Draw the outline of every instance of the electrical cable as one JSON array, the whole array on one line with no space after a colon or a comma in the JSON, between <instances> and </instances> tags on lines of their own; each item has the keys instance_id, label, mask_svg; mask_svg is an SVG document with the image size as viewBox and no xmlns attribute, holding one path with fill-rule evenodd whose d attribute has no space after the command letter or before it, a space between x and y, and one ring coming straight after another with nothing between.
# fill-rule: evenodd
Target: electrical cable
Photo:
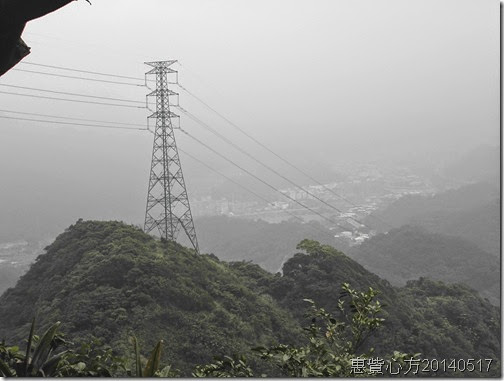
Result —
<instances>
[{"instance_id":1,"label":"electrical cable","mask_svg":"<svg viewBox=\"0 0 504 381\"><path fill-rule=\"evenodd\" d=\"M306 209L316 214L326 220L334 224L343 230L347 230L335 221L331 219L326 217L279 190L270 184L263 180L258 177L224 156L184 130L179 129L184 133L222 158L248 174L277 192ZM228 140L231 145L245 154L250 157L252 157L226 138L221 136L225 141ZM363 226L371 228L354 217L350 217L346 220L350 219L358 223ZM191 117L191 114L186 110L179 106L178 107L181 111L188 116ZM197 119L202 123L206 125L207 124L203 122L196 117L193 117L196 119L190 118L194 120ZM304 189L296 185L300 189L309 194L311 193L304 190ZM281 175L274 171L274 173L278 174L280 177L285 178ZM212 128L207 125L210 129L214 131ZM268 166L263 164L265 166L270 169ZM333 207L334 210L338 208ZM220 135L217 131L216 133ZM287 178L286 180L290 182ZM317 199L321 200L315 196Z\"/></svg>"},{"instance_id":2,"label":"electrical cable","mask_svg":"<svg viewBox=\"0 0 504 381\"><path fill-rule=\"evenodd\" d=\"M242 129L208 104L179 83L176 83L179 87L243 134L282 161L339 198L356 207L357 205L344 197L338 194L317 180L307 173L276 153ZM341 213L342 211L318 197L311 192L304 189L245 151L202 121L179 106L184 113L199 124L208 129L239 151L251 158L285 180L313 197L329 207ZM60 66L28 62L22 62L23 64L82 73L111 77L137 80L142 81L142 78L119 75L86 70L76 69ZM143 87L146 84L134 84L130 83L80 77L28 70L18 69L13 69L15 70L40 74L60 77L86 80L109 83L128 85ZM0 84L0 86L4 86L75 96L122 101L126 102L143 103L138 101L106 97L93 96L81 94L61 92L41 89L10 85ZM37 96L40 98L79 102L75 100ZM122 105L104 103L79 101L85 103L99 104L113 106L120 106ZM368 215L371 217L381 221L390 227L394 227L380 218L373 215ZM33 95L10 93L14 95L37 97ZM364 226L362 222L352 217L353 220ZM146 107L137 107L141 109Z\"/></svg>"},{"instance_id":3,"label":"electrical cable","mask_svg":"<svg viewBox=\"0 0 504 381\"><path fill-rule=\"evenodd\" d=\"M144 104L144 102L139 101L120 98L116 98L99 96L95 96L77 93L64 92L60 91L42 89L38 88L27 87L7 84L0 84L0 86L20 89L29 90L33 90L43 92L66 95L84 97L88 98L92 98L108 100L120 101L133 103Z\"/></svg>"},{"instance_id":4,"label":"electrical cable","mask_svg":"<svg viewBox=\"0 0 504 381\"><path fill-rule=\"evenodd\" d=\"M345 229L335 221L325 216L311 208L307 206L276 188L270 184L239 165L232 160L226 157L219 152L215 150L181 128L180 131L208 149L217 155L230 163L270 188L292 201L304 208L317 215L327 221L343 229Z\"/></svg>"},{"instance_id":5,"label":"electrical cable","mask_svg":"<svg viewBox=\"0 0 504 381\"><path fill-rule=\"evenodd\" d=\"M51 118L69 120L83 121L100 123L115 124L127 126L146 127L143 125L129 123L110 121L106 121L93 119L89 119L69 117L58 116L45 114L36 113L22 112L10 110L0 109L0 112L12 113L17 114L24 115L37 116Z\"/></svg>"},{"instance_id":6,"label":"electrical cable","mask_svg":"<svg viewBox=\"0 0 504 381\"><path fill-rule=\"evenodd\" d=\"M83 73L87 74L91 74L110 77L135 80L144 81L144 78L133 77L121 75L111 74L99 72L84 70L52 65L21 61L20 63L25 65L29 65L43 67L56 69L75 72Z\"/></svg>"},{"instance_id":7,"label":"electrical cable","mask_svg":"<svg viewBox=\"0 0 504 381\"><path fill-rule=\"evenodd\" d=\"M323 184L301 169L296 166L286 159L276 153L268 147L249 134L241 128L212 107L211 106L179 83L177 85L188 94L224 120L229 124L239 131L244 135L279 159L293 168L331 193L349 204L356 207L357 205L351 201L335 192L330 188ZM393 226L379 217L371 214L370 213L369 217L373 218L387 225L388 227L393 228Z\"/></svg>"},{"instance_id":8,"label":"electrical cable","mask_svg":"<svg viewBox=\"0 0 504 381\"><path fill-rule=\"evenodd\" d=\"M126 79L136 80L140 81L145 82L145 78L135 77L122 75L112 74L100 72L85 70L53 65L43 64L31 62L27 62L21 61L20 64L30 65L42 67L68 71L81 73L88 74L103 76L115 78ZM155 80L149 80L148 78L147 82L155 82Z\"/></svg>"},{"instance_id":9,"label":"electrical cable","mask_svg":"<svg viewBox=\"0 0 504 381\"><path fill-rule=\"evenodd\" d=\"M65 75L52 73L43 72L23 69L22 69L15 68L10 70L15 71L16 71L32 73L44 75L60 77L65 78L76 79L97 82L99 82L115 84L126 85L138 87L145 87L145 84L136 84L124 82L114 81L99 79L81 77Z\"/></svg>"},{"instance_id":10,"label":"electrical cable","mask_svg":"<svg viewBox=\"0 0 504 381\"><path fill-rule=\"evenodd\" d=\"M357 206L357 205L344 197L338 194L314 178L312 176L296 166L286 159L276 153L268 147L256 139L212 107L207 103L179 83L176 84L187 93L239 131L253 141L282 161L322 187L334 195L353 206ZM44 67L83 73L112 77L129 79L143 81L143 78L133 77L99 72L76 69L66 67L28 62L20 62L23 64ZM138 103L143 103L138 101L101 97L88 96L84 95L60 92L54 92L62 94L96 98ZM391 227L393 226L376 216L370 215L372 217L377 219ZM56 74L31 71L27 71L42 74L61 76ZM336 208L322 200L318 199L331 208ZM25 88L28 89L50 92L52 91L39 89ZM89 78L76 77L69 77L87 80ZM340 209L335 209L341 213ZM120 82L122 84L130 84L126 83ZM1 85L5 87L10 85ZM178 62L181 67L182 63ZM12 85L9 87L17 87ZM135 85L138 86L145 86L143 85ZM114 83L120 83L118 82L111 82ZM357 222L362 223L357 220Z\"/></svg>"},{"instance_id":11,"label":"electrical cable","mask_svg":"<svg viewBox=\"0 0 504 381\"><path fill-rule=\"evenodd\" d=\"M305 189L280 173L271 167L247 152L224 136L204 122L180 106L175 106L179 109L186 115L195 121L199 124L207 129L231 146L256 162L266 168L273 173L291 184L302 191L311 196L317 200L330 208L335 210L340 213L344 213L340 209L330 204L313 193ZM364 226L366 225L357 219L352 217L351 219Z\"/></svg>"},{"instance_id":12,"label":"electrical cable","mask_svg":"<svg viewBox=\"0 0 504 381\"><path fill-rule=\"evenodd\" d=\"M0 115L0 118L6 119L26 121L46 123L62 125L68 125L79 126L99 128L119 129L132 130L138 130L149 131L145 128L133 128L117 126L95 125L84 124L78 123L66 122L50 121L38 119L33 119L13 117L4 116Z\"/></svg>"},{"instance_id":13,"label":"electrical cable","mask_svg":"<svg viewBox=\"0 0 504 381\"><path fill-rule=\"evenodd\" d=\"M5 94L21 96L37 98L55 100L73 102L80 103L95 104L109 106L122 107L131 108L146 109L146 107L144 106L137 106L121 104L117 104L98 102L79 100L63 98L50 97L37 95L25 94L14 93L12 92L0 91L0 93Z\"/></svg>"},{"instance_id":14,"label":"electrical cable","mask_svg":"<svg viewBox=\"0 0 504 381\"><path fill-rule=\"evenodd\" d=\"M355 206L356 205L343 197L335 193L334 191L318 181L311 176L294 165L267 147L242 129L190 91L179 83L177 83L179 87L215 113L250 139L284 162L326 189L338 197ZM198 118L179 107L184 112L196 122L208 129L241 152L282 178L326 205L342 214L342 211L330 204L293 182L270 167L266 165L252 156L220 134ZM141 80L141 78L131 77L91 71L70 68L66 67L42 64L25 62L25 64L51 68L76 72L128 79ZM143 103L136 101L105 97L90 96L79 94L60 92L9 85L2 85L7 86L41 91L58 93L66 95L70 95L103 99L115 100L128 102ZM365 226L363 223L354 218L351 218L360 224ZM42 73L45 74L54 75L50 73ZM87 78L75 77L81 79Z\"/></svg>"},{"instance_id":15,"label":"electrical cable","mask_svg":"<svg viewBox=\"0 0 504 381\"><path fill-rule=\"evenodd\" d=\"M237 185L243 189L254 195L260 199L271 205L275 205L274 204L255 192L239 183L231 178L225 175L219 171L211 167L206 163L202 161L185 151L179 148L178 151L182 152L207 168L218 174ZM303 219L287 210L281 210L284 212L292 216L303 223L303 225L309 226L313 229L320 233L332 235L329 231L325 231L310 224L306 224L306 223ZM360 246L359 250L369 255L373 255L369 250L365 250ZM196 139L183 130L181 129L182 132L196 140ZM400 250L403 249L398 246L394 244L394 246ZM337 224L338 227L344 229L341 225ZM209 149L209 146L204 145ZM243 169L236 165L238 168ZM213 152L218 154L216 151ZM219 155L220 156L224 158L223 156ZM248 174L251 174L246 171ZM321 216L320 214L317 215Z\"/></svg>"},{"instance_id":16,"label":"electrical cable","mask_svg":"<svg viewBox=\"0 0 504 381\"><path fill-rule=\"evenodd\" d=\"M196 72L193 68L189 68L186 63L182 63L178 60L177 59L177 63L184 72L186 74L188 74L197 80L198 84L201 84L212 90L213 93L216 93L222 97L223 95L219 88L212 83L208 81L208 78L204 77L200 74Z\"/></svg>"},{"instance_id":17,"label":"electrical cable","mask_svg":"<svg viewBox=\"0 0 504 381\"><path fill-rule=\"evenodd\" d=\"M216 173L243 189L265 202L270 205L275 206L273 203L262 196L236 181L230 177L213 168L206 163L201 160L190 154L186 151L178 148L178 150L212 171ZM282 210L279 212L283 212L290 215L303 223L303 225L308 225L319 233L330 234L330 231L325 231L314 226L310 224L306 224L303 219L287 210Z\"/></svg>"},{"instance_id":18,"label":"electrical cable","mask_svg":"<svg viewBox=\"0 0 504 381\"><path fill-rule=\"evenodd\" d=\"M178 150L212 171L216 173L230 181L262 200L271 205L275 205L274 204L260 195L229 177L225 175L219 171L213 168L206 163L201 160L190 154L186 151L179 148ZM325 234L332 235L329 231L325 231L311 224L307 223L301 218L293 213L292 213L287 210L280 211L288 214L300 221L301 221L304 226L308 226L319 233ZM359 249L369 255L372 254L367 250L363 250L361 248ZM182 129L181 131L185 133Z\"/></svg>"}]
</instances>

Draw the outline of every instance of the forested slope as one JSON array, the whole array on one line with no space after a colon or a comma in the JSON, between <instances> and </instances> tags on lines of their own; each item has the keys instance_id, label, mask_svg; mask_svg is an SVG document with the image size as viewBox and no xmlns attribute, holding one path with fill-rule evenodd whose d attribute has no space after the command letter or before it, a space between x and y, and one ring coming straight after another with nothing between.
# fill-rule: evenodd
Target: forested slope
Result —
<instances>
[{"instance_id":1,"label":"forested slope","mask_svg":"<svg viewBox=\"0 0 504 381\"><path fill-rule=\"evenodd\" d=\"M498 258L482 250L474 244L461 238L431 233L419 227L411 226L404 226L398 229L394 229L385 234L380 234L349 251L349 255L364 266L397 286L405 285L407 281L425 277L452 283L463 283L479 291L482 296L489 299L494 305L499 305L500 293L500 270Z\"/></svg>"},{"instance_id":2,"label":"forested slope","mask_svg":"<svg viewBox=\"0 0 504 381\"><path fill-rule=\"evenodd\" d=\"M211 361L214 355L243 353L250 357L256 374L276 374L250 353L250 347L279 343L296 343L302 340L301 327L307 324L304 314L308 306L302 299L309 298L336 315L342 282L349 282L354 289L365 290L368 286L381 291L378 298L383 304L385 323L366 343L367 347L376 346L376 354L384 357L396 350L412 353L421 352L423 357L452 358L494 358L493 374L499 374L500 343L499 310L478 296L476 292L463 285L449 285L424 279L408 283L406 287L395 288L342 253L329 246L308 240L301 242L297 253L284 264L283 275L268 273L257 265L245 262L223 262L211 255L199 255L175 243L156 240L138 229L118 222L78 221L57 238L37 260L14 288L8 290L0 299L0 336L23 345L32 318L36 313L39 326L46 327L58 320L69 338L74 341L89 341L91 337L99 337L119 354L131 357L130 336L135 333L144 348L152 348L160 338L167 343L162 362L181 370L182 375L189 375L195 365Z\"/></svg>"},{"instance_id":3,"label":"forested slope","mask_svg":"<svg viewBox=\"0 0 504 381\"><path fill-rule=\"evenodd\" d=\"M358 289L365 289L370 286L381 291L378 298L384 305L384 327L367 343L369 347L375 347L378 355L384 356L392 350L397 350L409 353L421 352L425 358L473 358L475 353L484 358L500 359L500 310L481 298L477 292L462 284L446 284L423 278L410 282L404 287L397 288L373 274L342 253L329 246L305 240L303 248L309 255L297 254L284 265L283 276L274 278L273 282L261 288L268 288L281 306L292 311L299 320L303 321L303 306L302 298L311 298L319 305L334 311L340 296L339 285L347 280Z\"/></svg>"},{"instance_id":4,"label":"forested slope","mask_svg":"<svg viewBox=\"0 0 504 381\"><path fill-rule=\"evenodd\" d=\"M164 361L187 373L196 364L211 361L214 355L248 351L251 347L260 343L267 344L276 341L290 341L300 330L289 313L277 307L272 300L249 290L227 265L210 256L199 255L172 242L161 242L133 227L116 222L78 222L57 238L37 260L13 289L9 289L0 299L0 336L20 341L26 337L32 317L36 314L40 326L44 327L58 320L63 322L63 330L73 338L87 340L92 336L98 337L121 353L129 353L128 337L134 332L148 349L158 340L163 338L168 344Z\"/></svg>"},{"instance_id":5,"label":"forested slope","mask_svg":"<svg viewBox=\"0 0 504 381\"><path fill-rule=\"evenodd\" d=\"M481 249L498 257L500 250L500 217L499 188L498 184L482 182L465 186L430 196L406 195L393 203L383 210L375 212L365 219L365 223L381 232L407 225L421 226L431 232L459 237L471 241Z\"/></svg>"}]
</instances>

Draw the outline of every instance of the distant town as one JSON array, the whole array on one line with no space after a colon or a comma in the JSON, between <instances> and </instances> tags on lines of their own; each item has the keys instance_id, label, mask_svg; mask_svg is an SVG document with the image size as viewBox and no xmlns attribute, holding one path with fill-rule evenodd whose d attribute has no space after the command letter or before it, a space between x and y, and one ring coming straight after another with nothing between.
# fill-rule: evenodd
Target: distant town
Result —
<instances>
[{"instance_id":1,"label":"distant town","mask_svg":"<svg viewBox=\"0 0 504 381\"><path fill-rule=\"evenodd\" d=\"M403 196L408 194L419 195L432 195L439 190L429 181L413 173L407 168L401 167L385 170L373 164L352 165L351 172L342 167L337 170L344 175L342 180L321 185L314 185L304 186L302 190L295 187L281 189L281 192L309 207L319 213L329 218L336 223L331 225L328 221L313 213L290 200L278 194L276 199L268 203L258 200L251 196L250 200L237 200L232 197L221 197L217 200L211 196L201 196L191 201L192 210L195 217L223 215L242 218L259 219L274 223L295 218L293 215L305 222L318 221L333 231L335 237L345 241L350 245L360 244L365 240L376 234L375 229L362 223L365 218L373 212L388 205ZM331 208L317 200L314 196L318 197L335 208Z\"/></svg>"}]
</instances>

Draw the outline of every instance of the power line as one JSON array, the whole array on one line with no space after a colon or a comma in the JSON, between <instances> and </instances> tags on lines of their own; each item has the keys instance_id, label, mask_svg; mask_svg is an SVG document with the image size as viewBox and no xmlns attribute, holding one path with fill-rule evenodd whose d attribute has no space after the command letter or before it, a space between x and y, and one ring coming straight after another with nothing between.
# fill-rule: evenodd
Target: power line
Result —
<instances>
[{"instance_id":1,"label":"power line","mask_svg":"<svg viewBox=\"0 0 504 381\"><path fill-rule=\"evenodd\" d=\"M26 121L46 123L62 125L66 125L81 126L99 128L117 129L136 130L140 130L147 131L147 129L145 128L133 128L117 126L95 125L86 124L69 122L48 121L46 120L37 119L21 118L17 117L1 116L0 114L0 118L14 120Z\"/></svg>"},{"instance_id":2,"label":"power line","mask_svg":"<svg viewBox=\"0 0 504 381\"><path fill-rule=\"evenodd\" d=\"M197 80L199 84L202 84L206 86L210 89L211 89L213 93L216 93L222 96L222 92L218 89L219 88L210 82L209 82L207 78L203 78L203 76L199 74L193 69L188 67L186 63L182 64L179 60L178 64L184 71L184 73L186 73L192 76ZM179 85L181 84L176 84Z\"/></svg>"},{"instance_id":3,"label":"power line","mask_svg":"<svg viewBox=\"0 0 504 381\"><path fill-rule=\"evenodd\" d=\"M142 80L141 78L131 77L91 71L75 69L51 65L32 63L25 63L25 64L75 72L136 80ZM239 147L213 130L215 133L241 152L245 154L295 186L332 208L340 212L340 210L329 204L319 198L288 179L270 167L259 161L247 153ZM3 86L54 93L75 96L122 101L126 102L141 103L137 101L106 97L93 96L81 94L61 92L48 90L25 87L10 85L1 85ZM29 70L17 69L15 70L59 77L110 83L136 86L143 87L144 85L133 84L129 83L70 76L51 73L33 71ZM91 127L110 128L133 129L131 128L108 126L91 125L79 123L72 123L48 121L35 119L5 117L1 118L14 119L37 122L74 125ZM10 93L16 95L75 102L127 107L126 105L122 105L103 103L82 101L22 94ZM111 122L62 117L31 113L26 114L72 120L95 121L93 122L112 123ZM181 86L181 88L223 118L230 124L234 124L207 104ZM334 222L288 196L287 197L305 208L334 223ZM244 134L259 144L259 142L235 125ZM289 162L277 155L272 151L268 149L273 154L292 166ZM196 121L192 115L188 113L186 114ZM138 128L138 130L145 130L145 128ZM137 107L141 109L146 107ZM299 219L300 218L294 215L293 216ZM312 180L316 181L308 175ZM0 92L5 93L10 94L7 92Z\"/></svg>"},{"instance_id":4,"label":"power line","mask_svg":"<svg viewBox=\"0 0 504 381\"><path fill-rule=\"evenodd\" d=\"M58 119L71 120L82 121L102 123L111 124L115 124L127 126L145 127L145 126L137 124L118 122L106 121L93 119L89 119L69 117L58 116L45 114L36 113L22 112L10 110L0 109L0 112L12 113L16 114L25 115L45 117Z\"/></svg>"},{"instance_id":5,"label":"power line","mask_svg":"<svg viewBox=\"0 0 504 381\"><path fill-rule=\"evenodd\" d=\"M238 168L267 186L272 189L281 194L285 197L296 203L302 207L330 222L344 230L346 229L338 223L307 206L288 195L282 192L273 186L252 173L244 168L240 166L220 153L182 129L179 130L214 153ZM367 226L361 222L357 219L352 217L353 220L359 223L364 226ZM359 249L362 251L371 254L367 250ZM400 251L402 248L394 244Z\"/></svg>"},{"instance_id":6,"label":"power line","mask_svg":"<svg viewBox=\"0 0 504 381\"><path fill-rule=\"evenodd\" d=\"M213 168L203 161L190 154L186 151L179 148L179 151L183 152L183 153L207 168L223 177L247 191L262 200L271 205L275 205L265 198L231 178L225 175L219 171ZM329 231L325 231L311 224L307 223L301 218L293 213L292 213L287 210L282 210L282 212L290 215L303 223L304 226L308 226L319 233L327 234L332 235ZM367 254L372 254L367 250L363 250L362 247L359 249ZM182 132L186 132L182 130ZM341 227L340 225L337 226Z\"/></svg>"},{"instance_id":7,"label":"power line","mask_svg":"<svg viewBox=\"0 0 504 381\"><path fill-rule=\"evenodd\" d=\"M241 152L250 157L254 160L267 168L293 185L301 189L305 192L331 208L341 213L343 213L339 209L321 199L312 193L304 189L276 171L250 155L239 147L235 145L223 136L206 124L189 113L185 110L181 108L181 110L194 120L209 129L215 134L226 141L227 143L232 145ZM43 64L25 62L25 64L44 67L53 68L60 70L64 70L76 72L122 78L141 80L140 78L110 74L85 70L75 69L66 67ZM187 90L186 88L179 84L178 84L181 88L200 102L231 124L238 128L241 132L254 141L259 144L291 166L293 165L270 150L261 143L241 129L214 109L201 99ZM137 101L114 98L106 97L91 96L87 95L54 91L25 87L9 85L1 85L5 86L47 92L68 95L86 97L101 99L105 99L137 103L143 103ZM306 175L314 181L318 183L317 181L307 174L302 171L301 172ZM45 74L54 75L50 73L42 73ZM322 183L321 185L325 187Z\"/></svg>"},{"instance_id":8,"label":"power line","mask_svg":"<svg viewBox=\"0 0 504 381\"><path fill-rule=\"evenodd\" d=\"M202 161L185 151L179 148L179 151L183 152L194 160L198 162L207 168L220 175L230 181L269 204L274 206L274 204L262 196L251 190L251 189L244 186L233 179L225 175L219 171L213 168L206 163ZM287 210L281 210L288 214L320 233L333 235L329 231L325 231L314 226L310 224L306 224L304 220L298 216L292 213ZM205 146L212 151L220 156L225 159L224 157L192 136L185 131L181 130L184 133L197 141ZM373 255L370 251L359 247L359 250L369 255ZM264 183L264 182L253 175L239 166L235 164L233 164L242 170L253 176L260 181ZM297 203L305 208L313 212L311 209L299 203ZM395 248L403 249L398 246L394 244ZM337 224L338 227L344 229L341 225ZM274 189L278 192L274 187L271 186L269 187ZM319 216L323 216L317 213Z\"/></svg>"},{"instance_id":9,"label":"power line","mask_svg":"<svg viewBox=\"0 0 504 381\"><path fill-rule=\"evenodd\" d=\"M29 65L43 67L56 69L75 72L104 76L117 78L130 79L135 80L144 81L144 78L134 77L121 75L104 73L100 72L77 69L75 69L66 67L50 65L31 62L27 62L21 61L20 63L25 65Z\"/></svg>"},{"instance_id":10,"label":"power line","mask_svg":"<svg viewBox=\"0 0 504 381\"><path fill-rule=\"evenodd\" d=\"M183 86L179 82L178 86L188 94L224 120L247 137L267 151L314 182L322 187L331 193L349 204L353 206L357 206L356 204L344 197L335 192L330 188L323 184L301 169L293 164L289 161L276 153L264 144L249 134L237 125L200 98L188 90ZM369 216L383 223L392 228L395 227L390 224L379 217L370 214ZM357 219L356 221L360 223Z\"/></svg>"},{"instance_id":11,"label":"power line","mask_svg":"<svg viewBox=\"0 0 504 381\"><path fill-rule=\"evenodd\" d=\"M296 169L320 185L325 186L319 183L318 181L314 179L308 174L296 167L288 161L280 156L253 137L231 121L224 116L220 113L210 106L200 98L195 95L187 90L186 88L179 84L179 87L185 91L216 114L219 116L247 137L252 140L257 144L283 161L292 167ZM335 194L340 198L341 196ZM342 211L337 210L340 212Z\"/></svg>"},{"instance_id":12,"label":"power line","mask_svg":"<svg viewBox=\"0 0 504 381\"><path fill-rule=\"evenodd\" d=\"M335 210L340 213L344 213L336 207L330 204L316 195L300 186L271 167L247 152L224 136L204 122L199 119L180 106L175 106L178 108L186 115L195 121L199 124L207 129L231 146L253 160L269 170L276 175L280 177L302 191L311 196L325 205ZM360 224L364 226L364 224L355 218L351 218Z\"/></svg>"},{"instance_id":13,"label":"power line","mask_svg":"<svg viewBox=\"0 0 504 381\"><path fill-rule=\"evenodd\" d=\"M45 99L64 101L80 103L93 104L120 107L133 108L144 109L147 107L143 106L137 106L121 104L117 104L98 102L79 100L63 98L50 97L37 95L25 94L16 93L3 91L0 91L0 93L21 96Z\"/></svg>"},{"instance_id":14,"label":"power line","mask_svg":"<svg viewBox=\"0 0 504 381\"><path fill-rule=\"evenodd\" d=\"M214 153L246 173L253 177L260 182L294 202L304 208L337 226L343 228L338 223L307 206L276 188L267 182L263 180L246 169L242 167L230 159L226 157L219 152L215 150L211 147L201 141L184 130L182 129L179 130L188 136Z\"/></svg>"},{"instance_id":15,"label":"power line","mask_svg":"<svg viewBox=\"0 0 504 381\"><path fill-rule=\"evenodd\" d=\"M357 206L356 204L335 192L330 188L320 182L307 173L276 153L242 129L208 104L179 83L176 83L180 88L197 100L243 134L282 161L339 198L352 205ZM200 120L181 108L181 110L198 123L209 129L215 134L233 146L238 150L295 186L331 208L341 213L342 211L301 187L276 171L255 158L234 144ZM85 70L45 64L26 62L22 62L23 64L76 72L110 77L121 78L136 80L143 80L142 78ZM137 86L141 87L146 85L134 84L130 83L72 76L43 72L20 69L13 69L15 70L60 77L118 84ZM14 87L32 90L56 93L60 94L85 97L100 99L107 99L127 102L142 103L138 101L122 99L61 92L39 89L9 85L1 85L3 86ZM389 226L393 226L375 215L370 215L370 217L377 219ZM46 99L64 100L71 101L73 100L50 98ZM110 104L98 103L113 106L120 106L115 104ZM363 225L358 219L351 218ZM16 95L30 96L23 94L13 94Z\"/></svg>"},{"instance_id":16,"label":"power line","mask_svg":"<svg viewBox=\"0 0 504 381\"><path fill-rule=\"evenodd\" d=\"M227 180L231 182L250 193L270 205L274 206L274 203L273 203L267 199L243 185L228 176L213 168L206 163L185 151L179 148L178 150L212 171L227 179ZM292 213L287 210L282 210L280 211L290 215L300 221L304 224L309 226L316 230L325 234L331 234L327 231L324 231L313 226L309 224L305 224L305 221L301 218L293 213Z\"/></svg>"},{"instance_id":17,"label":"power line","mask_svg":"<svg viewBox=\"0 0 504 381\"><path fill-rule=\"evenodd\" d=\"M254 178L270 188L281 194L285 197L296 203L302 207L319 216L325 220L330 222L342 229L345 230L345 228L335 221L325 216L311 208L298 201L290 196L282 192L273 186L252 173L234 162L223 155L209 146L190 134L186 131L182 129L179 130L214 153ZM367 226L355 218L352 217L353 220L359 223L364 226ZM369 254L369 252L361 248L361 250ZM398 245L397 248L401 249Z\"/></svg>"},{"instance_id":18,"label":"power line","mask_svg":"<svg viewBox=\"0 0 504 381\"><path fill-rule=\"evenodd\" d=\"M110 100L128 102L133 103L144 104L144 102L139 101L120 98L105 97L101 96L96 96L77 93L66 92L36 88L13 85L5 84L0 84L0 86L20 89L29 90L33 90L43 92L66 95L82 97L91 98Z\"/></svg>"},{"instance_id":19,"label":"power line","mask_svg":"<svg viewBox=\"0 0 504 381\"><path fill-rule=\"evenodd\" d=\"M18 69L16 68L11 70L16 71L18 71L38 74L66 78L84 80L88 81L99 82L115 84L126 85L138 87L145 87L145 84L136 84L124 82L114 81L99 79L81 77L65 75L52 73L43 72L23 69Z\"/></svg>"}]
</instances>

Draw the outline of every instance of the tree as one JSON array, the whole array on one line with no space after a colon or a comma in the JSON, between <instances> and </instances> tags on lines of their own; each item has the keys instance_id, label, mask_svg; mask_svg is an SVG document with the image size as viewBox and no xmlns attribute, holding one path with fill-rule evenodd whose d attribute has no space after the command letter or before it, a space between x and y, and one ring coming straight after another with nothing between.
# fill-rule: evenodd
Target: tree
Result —
<instances>
[{"instance_id":1,"label":"tree","mask_svg":"<svg viewBox=\"0 0 504 381\"><path fill-rule=\"evenodd\" d=\"M272 362L278 366L287 377L333 377L350 376L353 372L353 360L357 358L363 359L369 357L374 349L364 353L357 353L362 345L371 334L380 326L384 319L378 317L382 307L378 301L373 301L378 292L370 287L367 292L358 292L352 289L348 283L344 283L338 304L339 320L323 308L317 307L311 299L304 299L310 306L311 324L304 329L307 336L307 344L298 347L280 344L275 346L255 348L261 358ZM369 368L364 368L365 375L370 375Z\"/></svg>"},{"instance_id":2,"label":"tree","mask_svg":"<svg viewBox=\"0 0 504 381\"><path fill-rule=\"evenodd\" d=\"M285 377L323 377L370 376L379 374L376 367L372 368L371 361L365 362L363 360L372 360L373 348L363 351L364 343L381 325L384 319L379 316L382 306L375 298L379 292L371 287L365 292L353 290L347 282L341 286L341 291L335 316L309 299L304 299L310 306L308 315L311 319L310 325L304 329L306 336L306 344L299 346L294 345L278 344L267 347L258 347L253 349L260 359L276 366ZM21 354L18 348L0 345L0 375L9 377L16 376L51 376L55 377L98 376L112 376L125 375L139 377L173 377L179 374L168 365L160 370L163 341L159 341L152 351L146 365L142 364L138 342L135 336L131 337L135 355L134 372L127 368L125 359L113 357L111 349L99 349L99 343L84 344L79 351L68 350L54 354L60 344L70 345L57 332L59 322L50 327L40 340L35 339L33 321L27 345L26 355ZM195 377L253 377L254 373L243 354L216 358L214 363L197 366L191 375ZM396 362L401 364L419 355L408 355L395 351L388 362ZM38 346L31 352L32 341L38 341Z\"/></svg>"},{"instance_id":3,"label":"tree","mask_svg":"<svg viewBox=\"0 0 504 381\"><path fill-rule=\"evenodd\" d=\"M379 301L374 301L379 292L370 287L366 292L359 292L351 288L348 283L343 283L338 304L338 317L334 316L323 308L319 308L311 299L304 299L310 306L309 315L312 324L305 328L307 343L301 346L279 344L267 347L258 347L253 349L261 359L271 363L281 370L283 376L290 377L330 377L371 376L379 374L378 369L369 365L373 362L364 362L365 359L374 360L380 360L372 357L373 349L361 352L363 345L373 332L379 328L384 319L378 316L382 307ZM244 356L225 357L215 363L197 367L193 375L201 377L250 377L254 376ZM389 364L396 363L402 365L409 359L415 358L420 354L410 355L396 351L390 357ZM362 367L356 367L357 360L362 362ZM380 364L385 365L384 359Z\"/></svg>"}]
</instances>

